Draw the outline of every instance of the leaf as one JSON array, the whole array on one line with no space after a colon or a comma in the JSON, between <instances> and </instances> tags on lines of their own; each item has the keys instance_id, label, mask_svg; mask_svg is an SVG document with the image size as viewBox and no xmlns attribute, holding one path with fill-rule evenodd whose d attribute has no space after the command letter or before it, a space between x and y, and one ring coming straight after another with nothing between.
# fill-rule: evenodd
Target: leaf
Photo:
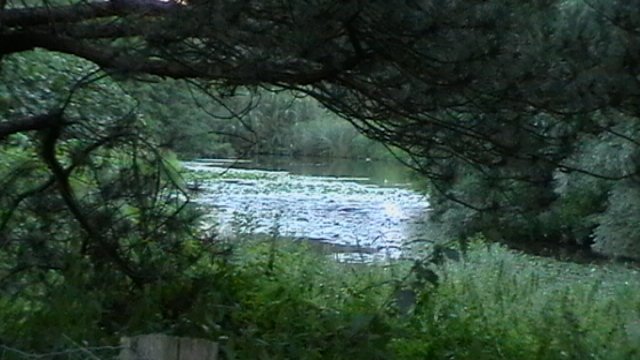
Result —
<instances>
[{"instance_id":1,"label":"leaf","mask_svg":"<svg viewBox=\"0 0 640 360\"><path fill-rule=\"evenodd\" d=\"M350 327L348 331L348 336L352 337L359 333L363 330L369 326L375 317L375 315L369 314L356 314L350 324Z\"/></svg>"},{"instance_id":2,"label":"leaf","mask_svg":"<svg viewBox=\"0 0 640 360\"><path fill-rule=\"evenodd\" d=\"M421 283L430 283L435 286L439 285L439 276L432 270L426 267L420 266L421 267L416 267L415 270L417 280Z\"/></svg>"},{"instance_id":3,"label":"leaf","mask_svg":"<svg viewBox=\"0 0 640 360\"><path fill-rule=\"evenodd\" d=\"M407 315L416 304L416 300L417 296L415 291L410 289L399 289L394 292L394 303L399 312L405 315Z\"/></svg>"}]
</instances>

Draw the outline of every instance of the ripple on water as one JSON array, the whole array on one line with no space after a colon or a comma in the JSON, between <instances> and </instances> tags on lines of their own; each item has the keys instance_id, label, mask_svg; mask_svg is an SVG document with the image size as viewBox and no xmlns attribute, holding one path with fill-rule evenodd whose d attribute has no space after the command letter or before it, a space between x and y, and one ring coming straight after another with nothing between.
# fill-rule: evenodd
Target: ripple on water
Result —
<instances>
[{"instance_id":1,"label":"ripple on water","mask_svg":"<svg viewBox=\"0 0 640 360\"><path fill-rule=\"evenodd\" d=\"M360 246L369 249L366 257L399 257L404 239L409 239L424 220L428 209L427 197L405 188L383 187L367 183L362 179L293 175L288 172L224 168L203 162L191 163L184 164L190 170L220 175L202 184L202 191L196 201L212 208L212 215L223 233L231 234L254 233L277 233L284 236L315 240L347 247ZM352 255L341 253L335 256L348 260ZM356 258L362 260L362 255L356 254Z\"/></svg>"}]
</instances>

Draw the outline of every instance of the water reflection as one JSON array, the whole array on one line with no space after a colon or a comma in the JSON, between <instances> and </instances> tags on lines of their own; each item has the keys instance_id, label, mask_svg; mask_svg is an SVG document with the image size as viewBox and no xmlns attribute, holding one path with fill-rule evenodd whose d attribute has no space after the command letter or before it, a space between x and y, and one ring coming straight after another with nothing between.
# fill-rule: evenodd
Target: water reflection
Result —
<instances>
[{"instance_id":1,"label":"water reflection","mask_svg":"<svg viewBox=\"0 0 640 360\"><path fill-rule=\"evenodd\" d=\"M236 160L202 159L196 161L205 162L222 166L229 166L236 169L243 169L273 171L283 171L295 175L337 177L343 180L361 181L382 186L396 186L409 187L418 186L420 177L413 171L397 161L378 161L343 159L303 158L278 157L270 156L260 156L250 160Z\"/></svg>"}]
</instances>

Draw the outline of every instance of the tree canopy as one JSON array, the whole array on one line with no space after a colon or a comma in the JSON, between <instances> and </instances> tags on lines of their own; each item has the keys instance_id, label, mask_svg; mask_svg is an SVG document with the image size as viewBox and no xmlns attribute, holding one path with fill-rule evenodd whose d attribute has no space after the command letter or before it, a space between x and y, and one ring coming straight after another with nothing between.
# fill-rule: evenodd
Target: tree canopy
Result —
<instances>
[{"instance_id":1,"label":"tree canopy","mask_svg":"<svg viewBox=\"0 0 640 360\"><path fill-rule=\"evenodd\" d=\"M358 127L365 135L406 150L412 159L411 164L432 180L434 204L446 199L480 214L502 214L488 222L501 225L504 213L538 217L564 196L556 185L563 181L570 185L583 175L603 181L597 188L609 189L611 182L633 183L637 175L635 119L639 116L640 72L639 6L633 2L588 0L476 1L438 1L318 0L309 2L278 0L261 1L239 0L156 1L144 0L27 2L3 1L0 16L0 57L40 48L89 60L112 78L144 79L149 76L191 80L219 99L234 94L238 88L266 86L290 89L308 94ZM0 139L17 132L51 128L58 107L6 120L0 122ZM615 154L633 159L617 167L604 160L617 146L629 151ZM553 236L537 230L530 237L562 237L565 231L557 230ZM612 145L607 152L591 153L594 143ZM606 195L596 202L599 208L608 201Z\"/></svg>"},{"instance_id":2,"label":"tree canopy","mask_svg":"<svg viewBox=\"0 0 640 360\"><path fill-rule=\"evenodd\" d=\"M638 9L620 0L610 5L593 1L391 1L210 1L178 2L120 0L63 3L5 2L1 17L0 56L38 48L74 55L89 60L111 74L123 76L155 75L163 77L200 79L218 91L232 92L235 87L269 84L298 90L312 95L353 122L371 136L407 148L411 153L434 162L446 157L484 166L515 156L524 160L541 159L557 165L563 162L562 154L541 154L537 147L565 146L565 131L558 129L571 123L571 116L613 109L635 115L638 109L634 99L639 94L637 60L638 39L632 14ZM46 126L45 118L3 122L2 134ZM530 144L514 141L521 132L529 133ZM435 178L448 176L443 169L426 171Z\"/></svg>"}]
</instances>

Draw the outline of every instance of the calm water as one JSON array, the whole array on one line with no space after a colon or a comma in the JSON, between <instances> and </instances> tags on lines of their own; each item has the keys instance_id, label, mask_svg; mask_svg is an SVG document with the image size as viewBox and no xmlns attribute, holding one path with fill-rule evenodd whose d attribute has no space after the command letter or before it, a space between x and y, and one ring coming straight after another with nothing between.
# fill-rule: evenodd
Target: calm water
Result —
<instances>
[{"instance_id":1,"label":"calm water","mask_svg":"<svg viewBox=\"0 0 640 360\"><path fill-rule=\"evenodd\" d=\"M205 159L184 163L190 169L211 174L211 179L201 184L202 191L197 201L211 209L211 219L216 222L220 233L224 236L232 237L242 233L274 234L332 245L338 252L351 253L354 248L358 248L369 257L400 256L404 243L420 236L419 230L427 219L428 205L426 197L415 190L417 177L408 169L398 163L388 162L333 160L329 162L316 159L260 158L253 161L230 162L211 159Z\"/></svg>"}]
</instances>

